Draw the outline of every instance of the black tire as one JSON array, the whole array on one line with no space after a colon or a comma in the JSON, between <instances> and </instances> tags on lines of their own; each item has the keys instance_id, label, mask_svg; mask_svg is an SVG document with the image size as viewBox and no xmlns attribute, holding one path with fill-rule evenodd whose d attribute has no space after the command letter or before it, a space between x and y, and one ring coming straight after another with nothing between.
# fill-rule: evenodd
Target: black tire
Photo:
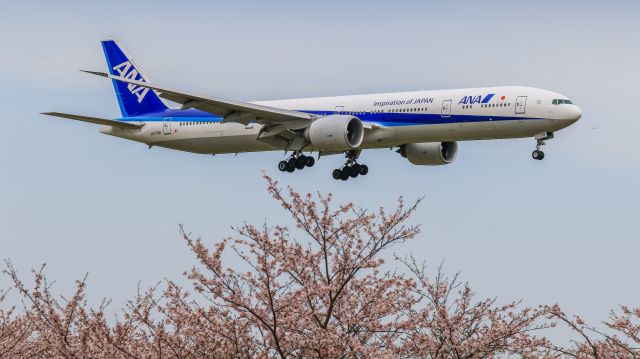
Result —
<instances>
[{"instance_id":1,"label":"black tire","mask_svg":"<svg viewBox=\"0 0 640 359\"><path fill-rule=\"evenodd\" d=\"M347 167L349 172L349 176L352 178L356 178L359 174L359 171L356 170L355 166L349 166L351 167Z\"/></svg>"},{"instance_id":2,"label":"black tire","mask_svg":"<svg viewBox=\"0 0 640 359\"><path fill-rule=\"evenodd\" d=\"M341 170L340 171L340 179L344 181L346 181L350 176L350 169L349 167L345 167Z\"/></svg>"},{"instance_id":3,"label":"black tire","mask_svg":"<svg viewBox=\"0 0 640 359\"><path fill-rule=\"evenodd\" d=\"M352 168L354 172L355 172L359 175L361 171L361 167L362 167L360 164L356 163L354 164L353 164Z\"/></svg>"},{"instance_id":4,"label":"black tire","mask_svg":"<svg viewBox=\"0 0 640 359\"><path fill-rule=\"evenodd\" d=\"M296 168L296 159L294 158L290 158L287 162L287 171L291 173L292 171L293 173Z\"/></svg>"},{"instance_id":5,"label":"black tire","mask_svg":"<svg viewBox=\"0 0 640 359\"><path fill-rule=\"evenodd\" d=\"M315 159L311 156L306 156L306 166L309 167L313 167L315 163Z\"/></svg>"},{"instance_id":6,"label":"black tire","mask_svg":"<svg viewBox=\"0 0 640 359\"><path fill-rule=\"evenodd\" d=\"M532 158L536 160L542 160L544 157L544 152L539 150L536 150L532 152Z\"/></svg>"},{"instance_id":7,"label":"black tire","mask_svg":"<svg viewBox=\"0 0 640 359\"><path fill-rule=\"evenodd\" d=\"M306 164L306 156L302 155L295 160L295 165L296 169L301 170L305 168Z\"/></svg>"},{"instance_id":8,"label":"black tire","mask_svg":"<svg viewBox=\"0 0 640 359\"><path fill-rule=\"evenodd\" d=\"M339 169L334 169L332 173L332 177L336 180L340 179L341 177L341 170Z\"/></svg>"},{"instance_id":9,"label":"black tire","mask_svg":"<svg viewBox=\"0 0 640 359\"><path fill-rule=\"evenodd\" d=\"M364 176L368 174L368 166L366 165L360 165L360 175Z\"/></svg>"},{"instance_id":10,"label":"black tire","mask_svg":"<svg viewBox=\"0 0 640 359\"><path fill-rule=\"evenodd\" d=\"M283 161L285 160L278 162L278 169L283 172L286 171L287 171L288 165L287 161Z\"/></svg>"}]
</instances>

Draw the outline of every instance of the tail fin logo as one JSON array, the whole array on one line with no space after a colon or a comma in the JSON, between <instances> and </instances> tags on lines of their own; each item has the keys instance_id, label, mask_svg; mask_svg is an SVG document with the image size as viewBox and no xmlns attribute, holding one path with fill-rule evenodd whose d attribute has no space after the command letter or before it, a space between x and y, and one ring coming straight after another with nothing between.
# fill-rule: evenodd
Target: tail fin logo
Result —
<instances>
[{"instance_id":1,"label":"tail fin logo","mask_svg":"<svg viewBox=\"0 0 640 359\"><path fill-rule=\"evenodd\" d=\"M112 68L118 75L118 76L136 81L145 82L144 78L140 77L138 70L132 65L130 61L126 61ZM127 88L131 94L136 96L139 104L143 101L146 95L149 91L149 88L138 86L134 84L128 84Z\"/></svg>"}]
</instances>

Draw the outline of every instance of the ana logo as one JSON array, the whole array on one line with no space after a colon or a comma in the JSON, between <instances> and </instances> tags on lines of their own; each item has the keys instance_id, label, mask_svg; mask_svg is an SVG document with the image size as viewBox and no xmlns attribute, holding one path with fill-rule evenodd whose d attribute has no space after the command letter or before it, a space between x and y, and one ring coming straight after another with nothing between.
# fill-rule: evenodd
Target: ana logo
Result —
<instances>
[{"instance_id":1,"label":"ana logo","mask_svg":"<svg viewBox=\"0 0 640 359\"><path fill-rule=\"evenodd\" d=\"M462 98L459 102L459 104L467 104L484 103L488 103L495 94L488 94L483 97L482 95L472 96L466 96Z\"/></svg>"},{"instance_id":2,"label":"ana logo","mask_svg":"<svg viewBox=\"0 0 640 359\"><path fill-rule=\"evenodd\" d=\"M127 61L112 68L115 72L119 75L117 76L137 81L145 82L136 69L132 65L129 61ZM135 84L128 84L127 87L131 94L135 95L137 97L138 103L141 103L146 95L149 91L149 88L133 85Z\"/></svg>"}]
</instances>

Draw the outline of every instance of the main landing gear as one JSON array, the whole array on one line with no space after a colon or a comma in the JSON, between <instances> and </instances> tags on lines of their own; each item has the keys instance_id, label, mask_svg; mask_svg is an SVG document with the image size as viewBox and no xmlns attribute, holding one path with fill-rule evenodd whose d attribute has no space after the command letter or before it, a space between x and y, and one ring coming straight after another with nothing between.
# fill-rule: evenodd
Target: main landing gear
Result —
<instances>
[{"instance_id":1,"label":"main landing gear","mask_svg":"<svg viewBox=\"0 0 640 359\"><path fill-rule=\"evenodd\" d=\"M345 181L351 178L367 175L369 170L367 165L357 163L357 159L361 151L359 150L352 151L346 151L346 162L342 167L333 170L332 175L334 179ZM296 170L301 170L307 167L313 167L315 163L315 159L313 157L304 155L299 151L295 151L289 159L278 162L278 169L283 172L293 172Z\"/></svg>"},{"instance_id":2,"label":"main landing gear","mask_svg":"<svg viewBox=\"0 0 640 359\"><path fill-rule=\"evenodd\" d=\"M536 160L543 160L545 156L545 153L539 149L541 146L546 145L546 140L552 139L555 137L554 136L553 132L541 132L543 133L536 134L535 138L536 140L536 148L532 153L532 158Z\"/></svg>"},{"instance_id":3,"label":"main landing gear","mask_svg":"<svg viewBox=\"0 0 640 359\"><path fill-rule=\"evenodd\" d=\"M357 163L357 159L361 151L347 151L346 154L347 160L343 166L338 169L334 169L332 173L332 177L337 180L345 181L350 178L355 178L361 175L363 176L368 174L368 166L366 165Z\"/></svg>"},{"instance_id":4,"label":"main landing gear","mask_svg":"<svg viewBox=\"0 0 640 359\"><path fill-rule=\"evenodd\" d=\"M295 171L296 169L301 170L307 167L313 167L315 163L315 159L311 156L307 156L296 150L288 160L283 160L278 163L278 169L283 172L288 172L290 173Z\"/></svg>"},{"instance_id":5,"label":"main landing gear","mask_svg":"<svg viewBox=\"0 0 640 359\"><path fill-rule=\"evenodd\" d=\"M341 180L345 181L350 178L355 178L361 175L365 176L368 172L368 166L359 164L357 163L351 164L353 165L345 164L341 169L334 169L332 173L333 178L337 180Z\"/></svg>"}]
</instances>

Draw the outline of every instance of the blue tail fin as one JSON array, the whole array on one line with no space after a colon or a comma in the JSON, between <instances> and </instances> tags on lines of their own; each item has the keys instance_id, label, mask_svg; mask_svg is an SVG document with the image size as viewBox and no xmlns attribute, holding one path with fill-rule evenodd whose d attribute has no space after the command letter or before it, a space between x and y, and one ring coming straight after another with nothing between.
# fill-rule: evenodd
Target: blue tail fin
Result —
<instances>
[{"instance_id":1,"label":"blue tail fin","mask_svg":"<svg viewBox=\"0 0 640 359\"><path fill-rule=\"evenodd\" d=\"M149 113L162 112L168 108L157 95L154 91L141 87L114 80L113 79L114 88L123 117L130 117L142 115ZM138 68L120 46L116 41L112 40L102 41L103 50L105 54L110 74L131 79L145 82L147 81Z\"/></svg>"}]
</instances>

